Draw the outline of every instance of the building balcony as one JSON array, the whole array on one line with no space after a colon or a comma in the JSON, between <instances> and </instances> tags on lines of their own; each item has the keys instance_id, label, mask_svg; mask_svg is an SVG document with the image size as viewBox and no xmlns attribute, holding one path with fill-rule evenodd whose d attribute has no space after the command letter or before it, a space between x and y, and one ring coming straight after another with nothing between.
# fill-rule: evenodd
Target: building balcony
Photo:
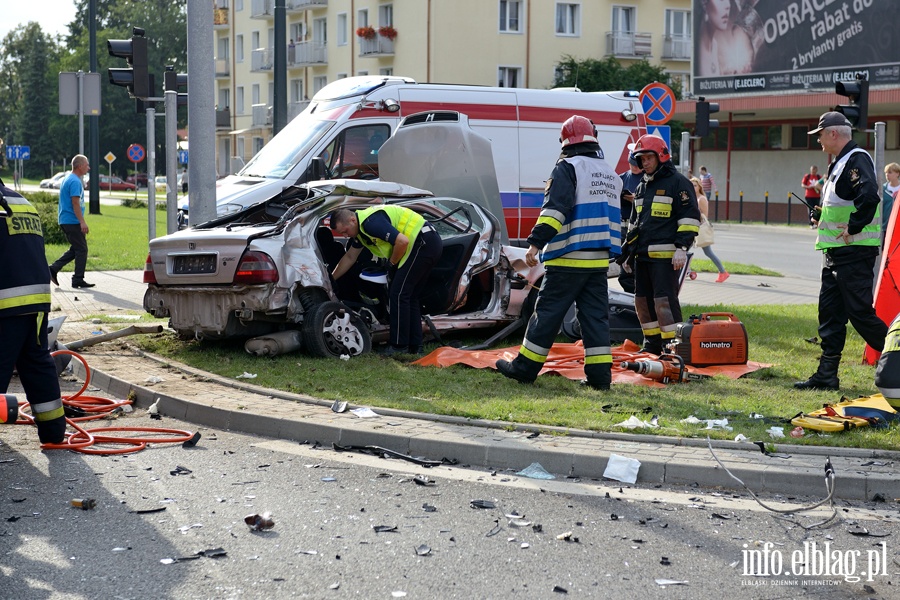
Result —
<instances>
[{"instance_id":1,"label":"building balcony","mask_svg":"<svg viewBox=\"0 0 900 600\"><path fill-rule=\"evenodd\" d=\"M380 34L376 34L375 38L369 39L361 37L358 38L360 50L359 57L366 57L389 56L394 55L394 40L389 39Z\"/></svg>"},{"instance_id":2,"label":"building balcony","mask_svg":"<svg viewBox=\"0 0 900 600\"><path fill-rule=\"evenodd\" d=\"M252 51L251 58L251 72L256 72L269 71L273 70L274 56L273 48L260 48Z\"/></svg>"},{"instance_id":3,"label":"building balcony","mask_svg":"<svg viewBox=\"0 0 900 600\"><path fill-rule=\"evenodd\" d=\"M286 0L286 11L290 13L293 12L299 12L312 9L322 8L326 8L328 4L328 0Z\"/></svg>"},{"instance_id":4,"label":"building balcony","mask_svg":"<svg viewBox=\"0 0 900 600\"><path fill-rule=\"evenodd\" d=\"M259 19L270 19L274 18L274 0L252 0L251 7L250 18Z\"/></svg>"},{"instance_id":5,"label":"building balcony","mask_svg":"<svg viewBox=\"0 0 900 600\"><path fill-rule=\"evenodd\" d=\"M216 120L216 129L224 129L231 130L231 115L229 107L221 110L216 110L215 114Z\"/></svg>"},{"instance_id":6,"label":"building balcony","mask_svg":"<svg viewBox=\"0 0 900 600\"><path fill-rule=\"evenodd\" d=\"M288 45L287 62L289 67L313 66L327 63L327 50L325 42L313 41L295 43L293 46Z\"/></svg>"},{"instance_id":7,"label":"building balcony","mask_svg":"<svg viewBox=\"0 0 900 600\"><path fill-rule=\"evenodd\" d=\"M289 103L287 108L288 110L288 121L293 120L297 116L303 112L309 105L310 101L297 101Z\"/></svg>"},{"instance_id":8,"label":"building balcony","mask_svg":"<svg viewBox=\"0 0 900 600\"><path fill-rule=\"evenodd\" d=\"M691 36L679 35L671 35L667 34L663 36L663 44L662 59L669 60L683 60L690 61L692 54L692 40Z\"/></svg>"},{"instance_id":9,"label":"building balcony","mask_svg":"<svg viewBox=\"0 0 900 600\"><path fill-rule=\"evenodd\" d=\"M215 78L224 78L230 76L230 61L226 58L220 59L216 58L215 61Z\"/></svg>"},{"instance_id":10,"label":"building balcony","mask_svg":"<svg viewBox=\"0 0 900 600\"><path fill-rule=\"evenodd\" d=\"M251 127L255 129L260 129L272 126L272 108L264 104L254 104L252 107L252 123Z\"/></svg>"},{"instance_id":11,"label":"building balcony","mask_svg":"<svg viewBox=\"0 0 900 600\"><path fill-rule=\"evenodd\" d=\"M217 0L214 10L214 29L227 29L229 26L229 13L227 0ZM225 6L219 6L223 4Z\"/></svg>"},{"instance_id":12,"label":"building balcony","mask_svg":"<svg viewBox=\"0 0 900 600\"><path fill-rule=\"evenodd\" d=\"M636 32L615 31L606 33L606 56L611 56L619 58L647 58L651 56L652 42L652 34L647 32Z\"/></svg>"}]
</instances>

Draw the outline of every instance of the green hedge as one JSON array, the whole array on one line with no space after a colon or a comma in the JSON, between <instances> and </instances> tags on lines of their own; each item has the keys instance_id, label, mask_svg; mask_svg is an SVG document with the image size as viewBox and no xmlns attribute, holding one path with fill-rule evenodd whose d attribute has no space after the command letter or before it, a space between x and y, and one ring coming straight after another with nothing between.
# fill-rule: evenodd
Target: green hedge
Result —
<instances>
[{"instance_id":1,"label":"green hedge","mask_svg":"<svg viewBox=\"0 0 900 600\"><path fill-rule=\"evenodd\" d=\"M58 224L58 194L48 192L40 191L38 192L25 192L22 194L37 210L39 214L43 228L45 244L64 244L68 243L65 235Z\"/></svg>"}]
</instances>

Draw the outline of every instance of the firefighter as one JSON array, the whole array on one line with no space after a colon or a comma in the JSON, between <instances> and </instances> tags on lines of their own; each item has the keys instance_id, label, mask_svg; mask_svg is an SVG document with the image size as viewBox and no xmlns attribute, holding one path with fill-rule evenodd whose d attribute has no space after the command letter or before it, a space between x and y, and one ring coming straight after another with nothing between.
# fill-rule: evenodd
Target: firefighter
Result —
<instances>
[{"instance_id":1,"label":"firefighter","mask_svg":"<svg viewBox=\"0 0 900 600\"><path fill-rule=\"evenodd\" d=\"M525 259L528 266L536 266L539 260L545 264L545 276L518 355L513 361L497 360L496 367L505 376L528 384L535 380L544 364L567 311L574 301L584 341L584 369L586 378L582 383L594 389L606 390L610 388L612 359L609 336L609 310L607 273L610 259L620 253L620 197L623 188L622 181L604 158L594 126L589 119L576 115L566 120L561 129L562 154L546 184L544 200L540 215L527 240L529 244Z\"/></svg>"},{"instance_id":2,"label":"firefighter","mask_svg":"<svg viewBox=\"0 0 900 600\"><path fill-rule=\"evenodd\" d=\"M48 348L47 320L51 301L49 269L46 262L42 229L39 215L32 205L21 196L8 188L0 181L0 255L5 261L0 273L0 390L6 392L15 366L31 408L41 443L61 443L64 439L66 426L56 366Z\"/></svg>"},{"instance_id":3,"label":"firefighter","mask_svg":"<svg viewBox=\"0 0 900 600\"><path fill-rule=\"evenodd\" d=\"M900 315L899 313L888 329L883 350L876 367L875 376L875 385L882 394L895 409L900 410Z\"/></svg>"},{"instance_id":4,"label":"firefighter","mask_svg":"<svg viewBox=\"0 0 900 600\"><path fill-rule=\"evenodd\" d=\"M441 257L443 246L441 238L432 225L426 222L422 216L408 208L394 205L380 205L353 212L348 209L338 209L331 214L330 224L333 231L351 239L350 246L333 271L333 278L337 280L350 270L365 247L376 257L388 260L389 268L393 273L390 281L389 296L390 330L388 347L381 354L387 356L398 354L423 354L423 337L420 299L426 287L428 276Z\"/></svg>"},{"instance_id":5,"label":"firefighter","mask_svg":"<svg viewBox=\"0 0 900 600\"><path fill-rule=\"evenodd\" d=\"M677 324L683 320L678 295L679 275L687 260L687 253L699 229L701 216L693 186L687 178L677 172L664 139L654 135L644 135L635 144L633 155L641 164L644 175L635 192L636 232L628 234L634 245L633 255L634 264L624 263L623 269L633 268L635 275L635 309L644 334L643 351L658 355L663 353L665 344L674 340Z\"/></svg>"},{"instance_id":6,"label":"firefighter","mask_svg":"<svg viewBox=\"0 0 900 600\"><path fill-rule=\"evenodd\" d=\"M794 383L796 389L839 390L838 368L845 342L848 320L871 348L882 351L888 326L877 316L873 306L873 271L881 242L880 192L871 156L853 141L851 123L840 112L826 112L820 118L818 126L807 134L816 136L824 152L836 158L829 164L822 194L822 209L815 248L824 252L818 308L818 331L822 353L817 371L805 381Z\"/></svg>"}]
</instances>

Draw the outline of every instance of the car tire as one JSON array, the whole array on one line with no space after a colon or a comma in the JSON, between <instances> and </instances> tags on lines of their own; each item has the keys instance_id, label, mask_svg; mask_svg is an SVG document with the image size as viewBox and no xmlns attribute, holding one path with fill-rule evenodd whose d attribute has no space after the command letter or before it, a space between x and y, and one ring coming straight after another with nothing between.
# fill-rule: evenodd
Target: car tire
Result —
<instances>
[{"instance_id":1,"label":"car tire","mask_svg":"<svg viewBox=\"0 0 900 600\"><path fill-rule=\"evenodd\" d=\"M371 351L371 335L363 320L340 302L330 301L315 305L308 313L304 321L302 333L305 348L310 355L324 358L338 357L342 355L357 356Z\"/></svg>"}]
</instances>

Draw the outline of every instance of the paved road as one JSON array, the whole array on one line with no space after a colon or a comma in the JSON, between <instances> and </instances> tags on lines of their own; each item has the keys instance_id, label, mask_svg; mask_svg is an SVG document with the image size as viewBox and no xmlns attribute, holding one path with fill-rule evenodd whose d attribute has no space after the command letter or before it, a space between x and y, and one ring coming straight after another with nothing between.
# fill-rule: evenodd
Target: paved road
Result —
<instances>
[{"instance_id":1,"label":"paved road","mask_svg":"<svg viewBox=\"0 0 900 600\"><path fill-rule=\"evenodd\" d=\"M21 600L111 598L142 600L148 598L284 599L291 598L597 598L736 599L891 597L897 584L895 539L900 532L895 510L884 510L884 505L840 504L841 522L830 528L807 531L762 509L745 494L666 486L629 486L610 481L559 479L545 482L517 476L513 471L487 471L447 466L428 469L405 462L204 428L198 447L158 446L124 458L38 451L33 429L7 425L0 448L0 475L4 483L0 544L3 555L2 597ZM827 545L848 576L870 571L869 556L888 561L875 575L853 582L840 575L816 575L817 566L803 557L794 565L793 554ZM749 551L762 555L781 558L781 575L753 576ZM140 410L111 424L194 429L170 418L153 422ZM271 511L275 526L270 531L251 532L243 517ZM810 500L765 495L763 500L781 509ZM73 497L96 499L96 509L84 512L69 506ZM797 521L807 526L826 517L826 512L818 511ZM489 500L494 508L472 508L471 500ZM216 548L225 555L186 560ZM860 527L885 538L853 535ZM416 485L415 476L429 478L433 485ZM132 511L160 508L165 511L140 515ZM660 585L656 579L682 581L677 585ZM808 568L811 576L786 574ZM396 529L379 534L376 525ZM509 523L514 512L524 523ZM171 474L180 466L190 473ZM571 531L569 542L557 537Z\"/></svg>"}]
</instances>

